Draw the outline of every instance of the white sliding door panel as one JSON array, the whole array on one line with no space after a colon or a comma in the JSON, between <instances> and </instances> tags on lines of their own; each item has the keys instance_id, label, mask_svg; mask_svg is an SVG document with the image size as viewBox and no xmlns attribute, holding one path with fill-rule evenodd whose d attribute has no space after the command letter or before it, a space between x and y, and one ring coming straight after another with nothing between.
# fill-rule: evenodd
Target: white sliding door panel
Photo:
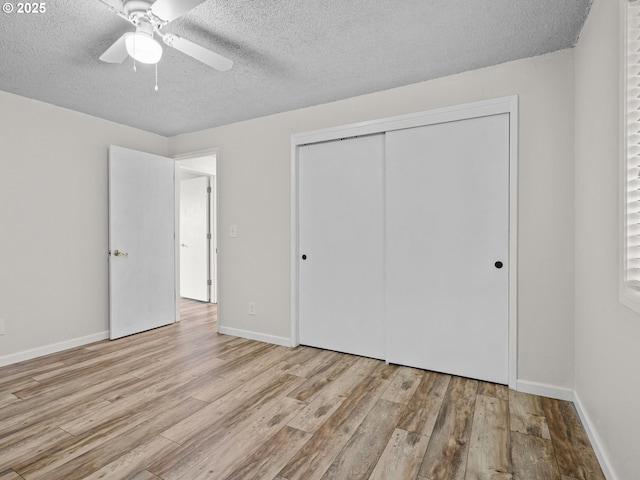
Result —
<instances>
[{"instance_id":1,"label":"white sliding door panel","mask_svg":"<svg viewBox=\"0 0 640 480\"><path fill-rule=\"evenodd\" d=\"M386 138L386 329L388 360L395 363L501 383L508 384L509 190L509 114L501 114L388 132ZM502 268L497 268L496 262L502 262Z\"/></svg>"},{"instance_id":2,"label":"white sliding door panel","mask_svg":"<svg viewBox=\"0 0 640 480\"><path fill-rule=\"evenodd\" d=\"M175 215L174 192L174 159L167 158L111 145L109 152L109 285L110 338L114 339L176 322L175 269Z\"/></svg>"},{"instance_id":3,"label":"white sliding door panel","mask_svg":"<svg viewBox=\"0 0 640 480\"><path fill-rule=\"evenodd\" d=\"M377 358L384 358L384 292L383 283L384 253L384 225L383 221L384 195L383 167L384 135L375 135L301 146L299 152L299 334L301 344Z\"/></svg>"}]
</instances>

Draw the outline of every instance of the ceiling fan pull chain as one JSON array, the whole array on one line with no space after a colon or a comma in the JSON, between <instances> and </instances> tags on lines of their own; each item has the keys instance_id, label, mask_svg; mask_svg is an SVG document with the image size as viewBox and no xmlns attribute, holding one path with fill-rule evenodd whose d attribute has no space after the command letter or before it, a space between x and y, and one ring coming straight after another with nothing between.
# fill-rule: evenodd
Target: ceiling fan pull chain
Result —
<instances>
[{"instance_id":1,"label":"ceiling fan pull chain","mask_svg":"<svg viewBox=\"0 0 640 480\"><path fill-rule=\"evenodd\" d=\"M134 59L133 68L134 72L137 72L136 63L136 57L135 53L136 49L136 37L134 34L133 39L133 52L134 50L133 61Z\"/></svg>"},{"instance_id":2,"label":"ceiling fan pull chain","mask_svg":"<svg viewBox=\"0 0 640 480\"><path fill-rule=\"evenodd\" d=\"M155 90L157 93L158 89L158 65L156 62L155 67Z\"/></svg>"}]
</instances>

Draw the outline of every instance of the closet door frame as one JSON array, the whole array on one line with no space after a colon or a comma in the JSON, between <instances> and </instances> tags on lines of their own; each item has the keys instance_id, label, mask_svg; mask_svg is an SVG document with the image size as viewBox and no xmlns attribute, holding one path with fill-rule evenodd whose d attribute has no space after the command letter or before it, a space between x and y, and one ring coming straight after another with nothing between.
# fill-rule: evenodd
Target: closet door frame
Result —
<instances>
[{"instance_id":1,"label":"closet door frame","mask_svg":"<svg viewBox=\"0 0 640 480\"><path fill-rule=\"evenodd\" d=\"M509 347L509 387L515 390L518 376L517 371L517 272L518 258L517 254L518 168L518 96L514 95L500 98L425 111L406 115L385 118L292 135L291 140L291 346L299 346L299 270L300 266L299 225L299 170L298 166L299 147L303 145L391 131L507 113L509 117L509 275L508 309Z\"/></svg>"}]
</instances>

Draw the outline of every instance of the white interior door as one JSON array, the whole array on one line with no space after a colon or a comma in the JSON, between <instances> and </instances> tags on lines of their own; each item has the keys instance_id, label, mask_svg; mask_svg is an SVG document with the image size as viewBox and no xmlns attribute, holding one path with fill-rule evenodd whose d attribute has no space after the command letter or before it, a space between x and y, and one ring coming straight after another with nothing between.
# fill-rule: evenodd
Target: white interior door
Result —
<instances>
[{"instance_id":1,"label":"white interior door","mask_svg":"<svg viewBox=\"0 0 640 480\"><path fill-rule=\"evenodd\" d=\"M110 337L114 339L176 322L175 262L174 163L171 159L111 145L109 152L109 281Z\"/></svg>"},{"instance_id":2,"label":"white interior door","mask_svg":"<svg viewBox=\"0 0 640 480\"><path fill-rule=\"evenodd\" d=\"M209 213L208 209L209 199L208 194L209 180L206 175L194 178L182 180L180 184L180 293L182 297L203 301L209 301L209 267L208 252L209 241L208 237Z\"/></svg>"},{"instance_id":3,"label":"white interior door","mask_svg":"<svg viewBox=\"0 0 640 480\"><path fill-rule=\"evenodd\" d=\"M217 236L217 176L213 175L210 178L210 184L211 190L209 206L210 212L210 217L209 215L211 239L209 243L209 267L211 283L209 290L210 303L217 303Z\"/></svg>"},{"instance_id":4,"label":"white interior door","mask_svg":"<svg viewBox=\"0 0 640 480\"><path fill-rule=\"evenodd\" d=\"M384 135L374 135L302 146L299 152L299 336L302 344L377 358L384 358L383 291L383 173Z\"/></svg>"},{"instance_id":5,"label":"white interior door","mask_svg":"<svg viewBox=\"0 0 640 480\"><path fill-rule=\"evenodd\" d=\"M508 297L509 167L509 114L497 115L390 132L386 136L386 242L386 271L387 345L390 362L506 384L508 380Z\"/></svg>"}]
</instances>

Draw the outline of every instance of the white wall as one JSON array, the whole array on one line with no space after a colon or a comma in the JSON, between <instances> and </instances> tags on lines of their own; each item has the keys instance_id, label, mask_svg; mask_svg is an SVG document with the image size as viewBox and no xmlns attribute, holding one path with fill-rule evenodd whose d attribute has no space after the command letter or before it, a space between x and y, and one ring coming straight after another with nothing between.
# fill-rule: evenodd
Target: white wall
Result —
<instances>
[{"instance_id":1,"label":"white wall","mask_svg":"<svg viewBox=\"0 0 640 480\"><path fill-rule=\"evenodd\" d=\"M435 108L516 94L520 96L519 249L519 379L573 389L574 368L573 331L574 306L573 301L574 269L573 240L574 191L573 92L573 50L567 50L548 55L509 63L386 91L171 138L169 142L170 154L174 155L218 147L219 205L219 320L222 326L269 335L281 339L290 337L290 140L291 134ZM228 238L229 224L238 224L238 238ZM249 300L256 301L257 316L248 316Z\"/></svg>"},{"instance_id":2,"label":"white wall","mask_svg":"<svg viewBox=\"0 0 640 480\"><path fill-rule=\"evenodd\" d=\"M579 403L590 420L590 425L609 461L616 478L622 480L640 478L640 329L640 316L621 304L618 299L620 239L621 228L619 224L620 111L620 10L623 0L595 0L575 51L576 100L575 105L576 195L576 286L575 291L576 331L575 335L576 365L576 392Z\"/></svg>"},{"instance_id":3,"label":"white wall","mask_svg":"<svg viewBox=\"0 0 640 480\"><path fill-rule=\"evenodd\" d=\"M107 147L112 144L166 155L167 139L153 134L47 104L6 93L0 91L0 318L5 320L5 335L0 336L0 365L45 352L52 346L62 347L98 338L108 330L107 249Z\"/></svg>"}]
</instances>

